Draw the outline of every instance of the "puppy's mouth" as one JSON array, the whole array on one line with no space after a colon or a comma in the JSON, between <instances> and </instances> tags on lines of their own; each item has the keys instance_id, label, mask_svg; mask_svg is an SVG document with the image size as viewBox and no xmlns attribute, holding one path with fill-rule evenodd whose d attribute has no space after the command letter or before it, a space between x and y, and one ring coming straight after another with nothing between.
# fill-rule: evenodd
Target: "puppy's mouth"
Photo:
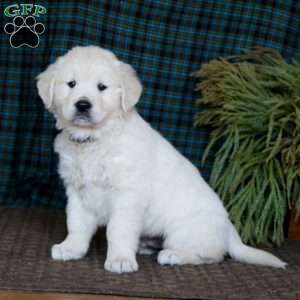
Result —
<instances>
[{"instance_id":1,"label":"puppy's mouth","mask_svg":"<svg viewBox=\"0 0 300 300\"><path fill-rule=\"evenodd\" d=\"M74 125L81 126L89 126L93 124L93 121L90 115L86 113L76 113L72 120L72 122Z\"/></svg>"},{"instance_id":2,"label":"puppy's mouth","mask_svg":"<svg viewBox=\"0 0 300 300\"><path fill-rule=\"evenodd\" d=\"M97 116L92 117L89 113L79 113L77 112L74 116L71 121L74 126L78 127L92 129L96 128L102 125L106 118L105 115Z\"/></svg>"}]
</instances>

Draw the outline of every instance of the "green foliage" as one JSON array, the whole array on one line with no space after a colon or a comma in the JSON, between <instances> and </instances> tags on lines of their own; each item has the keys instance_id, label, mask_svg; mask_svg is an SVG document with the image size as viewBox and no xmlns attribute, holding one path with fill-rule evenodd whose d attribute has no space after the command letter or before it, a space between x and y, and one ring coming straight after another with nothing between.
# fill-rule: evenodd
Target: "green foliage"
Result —
<instances>
[{"instance_id":1,"label":"green foliage","mask_svg":"<svg viewBox=\"0 0 300 300\"><path fill-rule=\"evenodd\" d=\"M207 125L211 127L210 140L202 160L206 159L213 146L218 145L210 179L210 183L218 192L226 207L232 220L245 242L253 244L261 243L266 244L271 243L280 245L284 239L284 222L288 208L293 206L300 212L300 61L294 61L288 63L274 50L263 48L255 48L241 55L225 59L213 60L202 67L194 76L201 79L197 86L197 90L201 91L201 98L196 102L206 109L198 113L195 119L195 125Z\"/></svg>"}]
</instances>

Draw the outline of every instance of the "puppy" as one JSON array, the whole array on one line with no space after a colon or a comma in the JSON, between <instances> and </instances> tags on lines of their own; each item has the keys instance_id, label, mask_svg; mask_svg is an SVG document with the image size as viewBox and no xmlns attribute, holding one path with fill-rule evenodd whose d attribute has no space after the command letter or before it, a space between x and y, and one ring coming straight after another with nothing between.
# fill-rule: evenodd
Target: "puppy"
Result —
<instances>
[{"instance_id":1,"label":"puppy","mask_svg":"<svg viewBox=\"0 0 300 300\"><path fill-rule=\"evenodd\" d=\"M140 116L134 108L140 97L142 90L141 84L131 66L118 60L111 52L95 46L76 47L60 58L37 77L38 92L46 107L56 118L57 128L62 130L55 139L55 151L59 154L60 160L58 169L65 186L68 199L66 210L68 235L63 242L52 247L52 258L56 260L65 260L80 259L87 253L91 239L99 226L107 226L106 230L108 246L104 269L117 273L138 271L136 256L141 236L155 237L160 236L163 240L163 248L158 255L158 262L163 265L204 264L221 262L227 253L233 258L242 262L284 268L286 264L272 254L244 245L228 217L227 213L217 195L202 178L198 170Z\"/></svg>"}]
</instances>

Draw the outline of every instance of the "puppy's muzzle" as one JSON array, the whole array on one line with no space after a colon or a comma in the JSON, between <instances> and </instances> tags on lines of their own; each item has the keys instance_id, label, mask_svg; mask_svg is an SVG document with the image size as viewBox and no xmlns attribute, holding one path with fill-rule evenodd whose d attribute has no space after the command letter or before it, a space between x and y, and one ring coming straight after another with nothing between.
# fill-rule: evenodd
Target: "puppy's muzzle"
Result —
<instances>
[{"instance_id":1,"label":"puppy's muzzle","mask_svg":"<svg viewBox=\"0 0 300 300\"><path fill-rule=\"evenodd\" d=\"M88 99L89 98L81 98L80 100L75 103L75 106L78 114L88 114L92 107L92 105Z\"/></svg>"},{"instance_id":2,"label":"puppy's muzzle","mask_svg":"<svg viewBox=\"0 0 300 300\"><path fill-rule=\"evenodd\" d=\"M74 104L76 110L74 116L73 121L75 124L82 125L92 122L91 113L92 108L92 104L87 97L82 97L76 102Z\"/></svg>"}]
</instances>

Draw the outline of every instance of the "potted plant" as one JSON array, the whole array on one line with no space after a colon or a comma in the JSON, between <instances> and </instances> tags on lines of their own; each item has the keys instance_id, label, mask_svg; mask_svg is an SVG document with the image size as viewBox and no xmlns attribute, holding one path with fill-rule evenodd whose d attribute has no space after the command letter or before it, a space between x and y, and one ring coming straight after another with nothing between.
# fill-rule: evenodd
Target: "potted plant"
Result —
<instances>
[{"instance_id":1,"label":"potted plant","mask_svg":"<svg viewBox=\"0 0 300 300\"><path fill-rule=\"evenodd\" d=\"M205 161L209 153L215 151L215 156L210 179L210 184L218 192L226 207L232 220L245 242L253 244L266 244L270 243L280 245L284 239L284 223L289 209L294 207L298 213L300 209L300 62L295 60L287 63L277 51L264 48L255 48L241 55L228 58L213 60L202 66L200 70L193 74L196 78L200 79L196 89L202 93L196 103L203 109L195 116L195 125L200 126L206 125L210 127L210 140L206 148L203 159Z\"/></svg>"}]
</instances>

